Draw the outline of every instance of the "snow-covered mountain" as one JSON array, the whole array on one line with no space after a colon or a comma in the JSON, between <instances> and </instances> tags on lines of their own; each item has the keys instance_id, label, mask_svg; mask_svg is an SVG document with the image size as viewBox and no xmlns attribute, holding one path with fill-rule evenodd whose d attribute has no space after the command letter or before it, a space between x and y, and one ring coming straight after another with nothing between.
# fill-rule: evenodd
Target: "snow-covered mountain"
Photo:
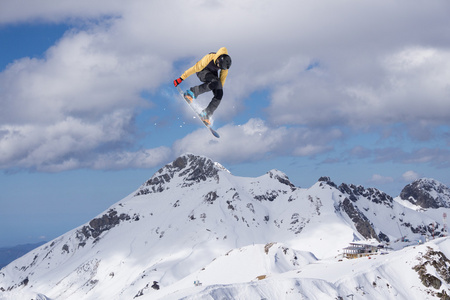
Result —
<instances>
[{"instance_id":1,"label":"snow-covered mountain","mask_svg":"<svg viewBox=\"0 0 450 300\"><path fill-rule=\"evenodd\" d=\"M423 208L436 208L443 207L450 208L450 188L449 188L443 184L432 179L424 178L417 180L412 183L407 185L402 191L400 195L401 199L410 201L413 204L419 206Z\"/></svg>"},{"instance_id":2,"label":"snow-covered mountain","mask_svg":"<svg viewBox=\"0 0 450 300\"><path fill-rule=\"evenodd\" d=\"M38 248L0 270L0 299L270 299L347 299L348 295L355 299L430 299L450 294L450 240L443 237L419 245L419 241L444 235L443 213L449 213L447 188L436 181L427 179L428 185L412 184L407 193L395 199L376 189L344 184L337 186L327 177L323 177L309 189L295 187L281 171L272 170L257 178L236 177L221 165L205 157L186 154L162 168L138 189L89 222ZM354 241L382 242L388 246L382 255L349 260L342 257L343 249ZM436 206L424 207L416 196L424 191L437 202Z\"/></svg>"}]
</instances>

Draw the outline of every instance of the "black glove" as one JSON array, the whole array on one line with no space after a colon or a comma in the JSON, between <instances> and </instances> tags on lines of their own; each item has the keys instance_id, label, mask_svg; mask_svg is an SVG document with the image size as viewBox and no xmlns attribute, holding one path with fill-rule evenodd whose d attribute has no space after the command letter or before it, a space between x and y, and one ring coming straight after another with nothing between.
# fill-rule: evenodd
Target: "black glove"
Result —
<instances>
[{"instance_id":1,"label":"black glove","mask_svg":"<svg viewBox=\"0 0 450 300\"><path fill-rule=\"evenodd\" d=\"M179 78L175 80L174 81L174 86L177 87L183 80L181 77Z\"/></svg>"}]
</instances>

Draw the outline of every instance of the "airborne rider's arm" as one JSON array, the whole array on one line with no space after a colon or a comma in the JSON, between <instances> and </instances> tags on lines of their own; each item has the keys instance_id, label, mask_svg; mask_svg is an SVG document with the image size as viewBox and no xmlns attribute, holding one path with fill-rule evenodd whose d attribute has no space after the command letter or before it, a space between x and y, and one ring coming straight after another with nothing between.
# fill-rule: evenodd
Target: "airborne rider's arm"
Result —
<instances>
[{"instance_id":1,"label":"airborne rider's arm","mask_svg":"<svg viewBox=\"0 0 450 300\"><path fill-rule=\"evenodd\" d=\"M205 68L213 58L214 56L214 54L207 54L193 66L184 72L181 76L182 79L184 80L188 77L195 73L199 72Z\"/></svg>"}]
</instances>

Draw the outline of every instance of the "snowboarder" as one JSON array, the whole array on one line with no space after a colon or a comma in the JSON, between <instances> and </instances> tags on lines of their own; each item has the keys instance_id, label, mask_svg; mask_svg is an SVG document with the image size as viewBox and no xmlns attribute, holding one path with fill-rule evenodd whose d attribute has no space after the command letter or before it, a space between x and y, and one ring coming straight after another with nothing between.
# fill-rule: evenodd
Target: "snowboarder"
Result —
<instances>
[{"instance_id":1,"label":"snowboarder","mask_svg":"<svg viewBox=\"0 0 450 300\"><path fill-rule=\"evenodd\" d=\"M211 90L213 93L213 97L210 103L200 114L202 121L210 125L210 118L221 102L223 95L223 87L230 67L232 62L226 48L222 47L216 52L212 52L206 55L193 66L184 72L179 78L174 80L175 88L184 80L192 74L196 73L202 84L197 86L192 87L184 93L184 98L190 103L200 95Z\"/></svg>"}]
</instances>

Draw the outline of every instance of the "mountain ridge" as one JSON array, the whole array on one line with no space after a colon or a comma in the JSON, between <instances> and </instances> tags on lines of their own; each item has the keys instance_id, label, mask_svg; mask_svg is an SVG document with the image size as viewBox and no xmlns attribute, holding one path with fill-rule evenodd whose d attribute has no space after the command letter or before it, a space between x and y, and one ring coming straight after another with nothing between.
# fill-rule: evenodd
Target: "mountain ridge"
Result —
<instances>
[{"instance_id":1,"label":"mountain ridge","mask_svg":"<svg viewBox=\"0 0 450 300\"><path fill-rule=\"evenodd\" d=\"M390 243L390 247L401 249L405 240L418 241L424 235L443 236L442 212L449 212L447 207L413 209L404 205L399 197L394 198L376 189L348 184L335 185L329 177L322 177L310 188L295 187L284 173L274 169L257 178L238 177L231 174L226 168L206 157L192 154L184 154L162 168L136 190L87 223L42 246L0 270L0 299L14 299L17 295L53 299L102 299L173 299L194 297L195 293L209 299L218 293L236 293L233 297L249 297L242 289L248 288L262 298L264 293L284 292L295 297L308 295L323 288L336 297L351 291L352 287L338 284L327 279L313 280L296 276L306 269L315 268L323 262L333 266L342 255L342 251L350 242L370 240ZM283 286L281 290L257 278L271 278ZM196 276L206 285L193 287ZM443 242L429 246L438 249L447 243L445 237ZM298 287L299 282L310 286L310 290ZM245 266L240 275L235 272L239 266Z\"/></svg>"}]
</instances>

